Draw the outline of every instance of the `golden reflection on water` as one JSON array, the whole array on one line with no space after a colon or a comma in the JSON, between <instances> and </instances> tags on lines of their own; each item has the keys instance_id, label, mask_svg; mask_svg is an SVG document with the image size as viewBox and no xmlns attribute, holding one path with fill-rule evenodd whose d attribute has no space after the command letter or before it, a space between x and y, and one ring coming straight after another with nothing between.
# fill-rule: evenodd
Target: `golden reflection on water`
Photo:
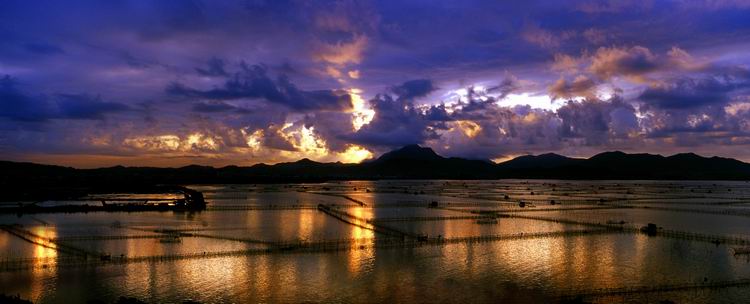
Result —
<instances>
[{"instance_id":1,"label":"golden reflection on water","mask_svg":"<svg viewBox=\"0 0 750 304\"><path fill-rule=\"evenodd\" d=\"M301 240L310 240L316 227L314 227L315 222L314 219L317 215L315 213L307 211L302 211L304 212L300 212L298 219L298 238Z\"/></svg>"},{"instance_id":2,"label":"golden reflection on water","mask_svg":"<svg viewBox=\"0 0 750 304\"><path fill-rule=\"evenodd\" d=\"M347 262L347 269L350 275L355 276L361 273L365 268L369 268L368 265L372 265L374 257L375 249L371 246L371 240L373 240L375 236L375 231L352 225L348 225L351 227L351 237L357 241L355 246L364 246L348 251ZM368 216L366 211L362 208L354 208L351 210L351 214L359 218L364 218Z\"/></svg>"},{"instance_id":3,"label":"golden reflection on water","mask_svg":"<svg viewBox=\"0 0 750 304\"><path fill-rule=\"evenodd\" d=\"M623 285L625 280L635 279L640 280L631 276L634 269L639 269L644 256L638 254L639 250L636 249L636 253L630 252L630 248L618 248L618 241L604 241L600 238L609 238L611 236L582 237L553 238L548 240L554 241L554 245L550 246L552 257L549 263L553 266L551 277L554 286L560 289L583 289L595 287L600 288L609 288ZM586 282L586 286L580 285L582 282Z\"/></svg>"},{"instance_id":4,"label":"golden reflection on water","mask_svg":"<svg viewBox=\"0 0 750 304\"><path fill-rule=\"evenodd\" d=\"M35 227L31 229L31 232L39 236L41 238L36 239L36 241L50 245L51 247L55 246L47 240L51 239L56 237L56 231L54 227ZM46 259L53 258L57 257L57 250L39 245L34 245L34 258Z\"/></svg>"},{"instance_id":5,"label":"golden reflection on water","mask_svg":"<svg viewBox=\"0 0 750 304\"><path fill-rule=\"evenodd\" d=\"M251 269L248 269L248 276L247 280L252 293L260 299L265 299L270 298L272 282L276 280L275 277L276 271L272 268L275 267L271 263L272 256L256 256L250 258L254 259L256 263L252 263L255 267Z\"/></svg>"},{"instance_id":6,"label":"golden reflection on water","mask_svg":"<svg viewBox=\"0 0 750 304\"><path fill-rule=\"evenodd\" d=\"M31 280L29 288L30 299L39 299L46 290L45 285L45 277L55 277L56 269L54 258L55 260L59 254L56 249L50 248L35 244L33 249L34 265L31 270ZM55 227L51 226L38 226L31 228L31 232L39 236L35 241L49 245L54 248L54 244L50 243L49 239L57 237L57 233Z\"/></svg>"},{"instance_id":7,"label":"golden reflection on water","mask_svg":"<svg viewBox=\"0 0 750 304\"><path fill-rule=\"evenodd\" d=\"M597 285L603 288L614 286L615 276L613 264L612 249L613 243L609 242L604 242L596 244L591 244L594 239L581 237L569 238L567 243L572 245L572 249L573 255L568 262L573 264L574 268L574 273L579 276L585 276L598 283Z\"/></svg>"},{"instance_id":8,"label":"golden reflection on water","mask_svg":"<svg viewBox=\"0 0 750 304\"><path fill-rule=\"evenodd\" d=\"M645 281L646 277L651 275L651 274L640 270L646 267L645 263L647 259L647 247L646 249L648 239L645 237L635 237L633 245L634 255L634 264L629 266L633 267L631 270L640 282Z\"/></svg>"},{"instance_id":9,"label":"golden reflection on water","mask_svg":"<svg viewBox=\"0 0 750 304\"><path fill-rule=\"evenodd\" d=\"M456 296L457 286L472 284L488 289L497 288L508 282L539 290L581 290L646 284L668 280L666 273L689 274L689 270L673 265L684 260L672 261L658 245L645 236L599 235L531 238L484 243L462 243L412 248L381 248L376 250L372 245L373 239L386 237L371 230L345 223L315 210L296 211L254 211L230 216L224 213L209 223L213 226L246 225L245 236L234 232L205 232L272 241L355 239L352 250L322 253L237 256L218 258L204 258L155 263L128 263L123 266L124 274L115 272L117 280L105 278L119 294L151 295L151 302L176 293L197 294L203 298L233 298L239 295L248 297L250 302L293 302L301 300L330 299L332 292L353 293L342 295L340 299L356 298L364 302L387 299L444 298ZM475 220L416 222L383 222L388 226L414 233L428 233L431 238L441 234L447 238L471 236L547 232L588 228L537 221L502 218L497 225L479 225ZM186 237L182 244L164 245L153 239L129 239L95 243L68 243L80 247L92 246L116 256L123 253L129 256L142 256L175 253L237 250L237 242ZM22 247L26 257L49 259L47 269L35 266L24 292L33 300L45 299L48 287L57 287L55 261L59 255L54 249L27 244ZM380 217L425 216L444 213L431 209L417 212L390 208L377 210ZM398 196L378 197L377 193L365 194L366 183L354 183L358 190L348 193L372 196L368 204L399 200ZM360 219L374 218L374 209L367 207L346 207L341 209ZM40 237L39 241L65 234L52 227L28 227ZM15 245L12 235L0 232L0 250ZM725 268L732 262L720 261ZM157 227L166 223L151 223Z\"/></svg>"},{"instance_id":10,"label":"golden reflection on water","mask_svg":"<svg viewBox=\"0 0 750 304\"><path fill-rule=\"evenodd\" d=\"M5 248L9 246L8 245L10 237L10 234L5 232L6 231L0 231L0 250L2 250L2 252L9 252L9 248Z\"/></svg>"},{"instance_id":11,"label":"golden reflection on water","mask_svg":"<svg viewBox=\"0 0 750 304\"><path fill-rule=\"evenodd\" d=\"M6 255L12 251L10 250L14 248L9 246L11 236L10 233L8 233L2 230L0 230L0 252L1 252L5 255Z\"/></svg>"}]
</instances>

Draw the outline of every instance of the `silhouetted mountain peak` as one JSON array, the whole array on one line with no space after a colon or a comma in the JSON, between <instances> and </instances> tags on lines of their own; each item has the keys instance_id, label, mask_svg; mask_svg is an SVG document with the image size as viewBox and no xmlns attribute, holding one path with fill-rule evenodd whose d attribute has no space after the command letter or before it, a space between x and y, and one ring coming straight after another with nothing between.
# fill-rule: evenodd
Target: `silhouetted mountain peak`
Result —
<instances>
[{"instance_id":1,"label":"silhouetted mountain peak","mask_svg":"<svg viewBox=\"0 0 750 304\"><path fill-rule=\"evenodd\" d=\"M381 162L391 160L441 160L446 159L441 156L435 153L431 148L427 147L422 147L418 145L414 144L412 145L408 145L396 150L385 153L376 160L376 162Z\"/></svg>"},{"instance_id":2,"label":"silhouetted mountain peak","mask_svg":"<svg viewBox=\"0 0 750 304\"><path fill-rule=\"evenodd\" d=\"M206 166L198 165L193 164L193 165L184 166L179 168L179 169L184 170L203 170L214 169L214 168L210 166ZM119 165L118 167L120 167Z\"/></svg>"},{"instance_id":3,"label":"silhouetted mountain peak","mask_svg":"<svg viewBox=\"0 0 750 304\"><path fill-rule=\"evenodd\" d=\"M600 153L599 153L591 157L590 159L604 158L623 157L627 156L628 154L624 152L620 151L608 151Z\"/></svg>"},{"instance_id":4,"label":"silhouetted mountain peak","mask_svg":"<svg viewBox=\"0 0 750 304\"><path fill-rule=\"evenodd\" d=\"M554 168L569 165L579 160L553 153L546 153L539 155L523 155L502 163L498 164L501 167L513 169L536 168Z\"/></svg>"},{"instance_id":5,"label":"silhouetted mountain peak","mask_svg":"<svg viewBox=\"0 0 750 304\"><path fill-rule=\"evenodd\" d=\"M318 162L311 160L308 158L304 158L293 162L288 162L278 163L270 166L270 167L275 168L286 168L290 169L293 168L297 169L306 168L313 168L323 164L323 163Z\"/></svg>"},{"instance_id":6,"label":"silhouetted mountain peak","mask_svg":"<svg viewBox=\"0 0 750 304\"><path fill-rule=\"evenodd\" d=\"M658 161L664 159L665 157L661 155L656 154L642 153L636 153L630 154L620 151L610 151L597 154L588 159L589 162L609 162L632 161L637 162Z\"/></svg>"},{"instance_id":7,"label":"silhouetted mountain peak","mask_svg":"<svg viewBox=\"0 0 750 304\"><path fill-rule=\"evenodd\" d=\"M0 188L5 195L0 201L49 199L58 194L68 198L80 194L86 189L111 189L112 185L252 183L299 182L319 182L329 180L375 179L487 179L510 178L583 179L635 179L750 180L750 164L730 158L713 157L707 158L691 153L683 153L666 157L655 154L629 154L618 151L601 153L588 159L570 158L552 153L537 155L527 155L499 164L453 157L445 158L435 153L432 149L415 145L410 145L384 154L375 161L359 164L321 163L308 159L271 165L259 164L248 167L231 166L220 168L201 166L188 166L179 168L117 167L93 169L78 169L56 166L0 161ZM39 191L40 187L46 187L46 191Z\"/></svg>"},{"instance_id":8,"label":"silhouetted mountain peak","mask_svg":"<svg viewBox=\"0 0 750 304\"><path fill-rule=\"evenodd\" d=\"M698 155L694 153L680 153L667 157L670 159L690 160L704 160L708 158Z\"/></svg>"}]
</instances>

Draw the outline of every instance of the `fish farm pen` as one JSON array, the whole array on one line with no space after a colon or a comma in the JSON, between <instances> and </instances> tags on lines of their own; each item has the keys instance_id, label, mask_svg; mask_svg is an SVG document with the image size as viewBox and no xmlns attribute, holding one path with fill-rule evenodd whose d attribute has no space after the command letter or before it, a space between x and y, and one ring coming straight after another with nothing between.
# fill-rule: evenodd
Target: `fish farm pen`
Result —
<instances>
[{"instance_id":1,"label":"fish farm pen","mask_svg":"<svg viewBox=\"0 0 750 304\"><path fill-rule=\"evenodd\" d=\"M609 240L626 244L668 244L664 252L680 251L683 246L694 246L713 255L723 254L739 262L749 256L743 252L750 246L750 234L743 223L750 214L750 184L742 182L724 183L702 182L627 182L511 181L419 181L343 182L320 184L260 185L195 185L172 189L156 196L122 193L86 197L80 201L107 202L98 206L72 205L70 201L26 203L0 208L6 217L0 231L15 241L39 247L51 255L31 257L9 254L0 257L0 273L39 272L81 268L115 268L127 265L173 263L195 260L210 262L227 258L289 256L303 258L325 254L370 254L375 250L383 252L446 250L451 252L457 248L517 248L516 260L533 254L528 248L551 242L570 242L574 244L588 240ZM670 294L703 290L750 289L750 274L722 277L703 281L698 273L692 278L667 278L644 285L634 283L615 286L572 286L564 284L549 286L545 294L560 300L583 299L596 302L630 294ZM84 212L103 213L94 224L80 222ZM697 225L694 217L717 217L715 224ZM284 224L292 221L297 232L285 232ZM118 242L133 244L124 251Z\"/></svg>"}]
</instances>

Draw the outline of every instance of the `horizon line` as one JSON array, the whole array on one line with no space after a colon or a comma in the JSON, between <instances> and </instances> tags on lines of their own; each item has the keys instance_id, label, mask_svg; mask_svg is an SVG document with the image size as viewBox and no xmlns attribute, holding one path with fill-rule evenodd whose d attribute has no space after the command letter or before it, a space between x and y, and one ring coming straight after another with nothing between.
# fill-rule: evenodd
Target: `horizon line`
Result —
<instances>
[{"instance_id":1,"label":"horizon line","mask_svg":"<svg viewBox=\"0 0 750 304\"><path fill-rule=\"evenodd\" d=\"M340 161L330 162L318 161L305 157L294 160L271 163L259 162L245 165L237 164L230 164L221 166L193 163L180 166L129 165L121 164L106 166L82 166L68 165L59 163L17 159L0 159L0 162L25 163L31 164L62 167L85 170L103 169L120 167L129 168L147 168L176 169L190 167L209 167L215 169L231 167L248 168L261 165L272 166L282 164L296 163L301 161L306 160L321 164L357 165L376 160L388 153L402 149L409 146L416 146L429 149L439 156L446 159L455 158L469 160L485 161L497 165L505 163L522 157L533 156L539 156L551 154L573 159L586 160L602 154L611 153L622 153L628 155L651 155L665 157L672 157L677 155L690 154L696 155L703 158L720 158L736 160L745 163L750 163L741 159L730 157L714 155L708 156L693 152L679 152L667 155L659 153L639 152L627 152L620 150L609 150L596 153L588 157L574 156L570 156L550 151L536 154L532 153L513 155L502 161L494 161L500 158L490 159L484 159L456 156L444 156L434 151L432 147L415 144L411 144L387 151L375 157L365 159L359 162L346 163ZM95 156L117 157L121 156L103 155L97 155Z\"/></svg>"}]
</instances>

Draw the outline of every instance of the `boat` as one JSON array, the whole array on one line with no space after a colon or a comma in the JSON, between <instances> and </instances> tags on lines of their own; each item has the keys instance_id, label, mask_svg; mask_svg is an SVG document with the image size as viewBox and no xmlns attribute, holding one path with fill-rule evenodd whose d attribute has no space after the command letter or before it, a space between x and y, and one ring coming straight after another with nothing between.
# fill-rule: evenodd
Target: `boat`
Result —
<instances>
[{"instance_id":1,"label":"boat","mask_svg":"<svg viewBox=\"0 0 750 304\"><path fill-rule=\"evenodd\" d=\"M169 235L171 236L166 236L159 239L159 243L168 243L166 244L173 243L181 243L181 239L179 236L175 235Z\"/></svg>"},{"instance_id":2,"label":"boat","mask_svg":"<svg viewBox=\"0 0 750 304\"><path fill-rule=\"evenodd\" d=\"M648 223L647 226L644 226L640 229L642 233L644 233L650 236L655 236L660 228L656 225L652 223Z\"/></svg>"}]
</instances>

